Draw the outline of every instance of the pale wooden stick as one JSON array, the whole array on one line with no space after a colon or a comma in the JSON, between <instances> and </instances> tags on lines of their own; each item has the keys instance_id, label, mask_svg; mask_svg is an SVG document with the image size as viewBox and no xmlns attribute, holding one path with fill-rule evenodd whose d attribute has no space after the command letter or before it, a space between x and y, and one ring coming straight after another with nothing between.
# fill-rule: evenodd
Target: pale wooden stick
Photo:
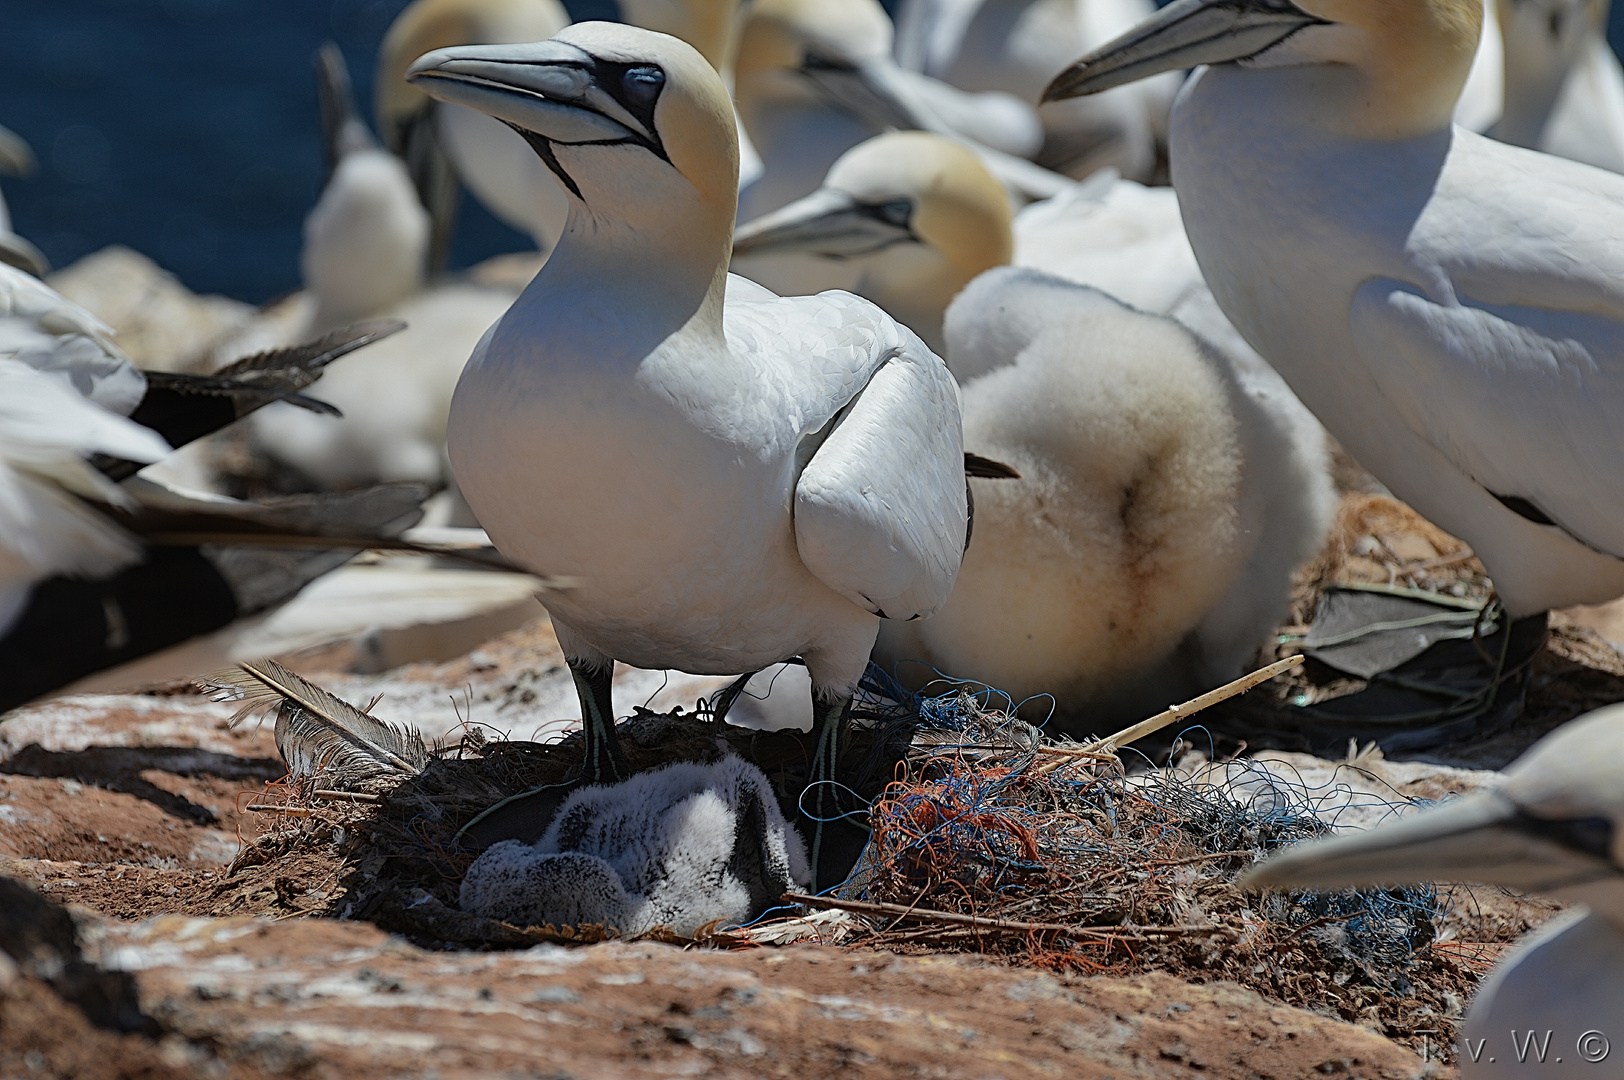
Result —
<instances>
[{"instance_id":1,"label":"pale wooden stick","mask_svg":"<svg viewBox=\"0 0 1624 1080\"><path fill-rule=\"evenodd\" d=\"M1024 932L1047 932L1075 938L1145 940L1149 938L1191 935L1233 935L1234 931L1221 927L1138 927L1131 930L1072 926L1061 924L1005 920L887 903L843 900L786 891L780 898L785 902L820 908L845 910L861 914L880 915L993 930Z\"/></svg>"},{"instance_id":2,"label":"pale wooden stick","mask_svg":"<svg viewBox=\"0 0 1624 1080\"><path fill-rule=\"evenodd\" d=\"M1114 753L1119 747L1131 743L1171 724L1247 691L1289 670L1305 659L1299 654L1277 662L1182 704L1170 706L1167 710L1108 737L1066 751L1067 757L1079 757L1089 754ZM1039 766L1038 774L1045 774L1066 765L1066 761L1058 761Z\"/></svg>"},{"instance_id":3,"label":"pale wooden stick","mask_svg":"<svg viewBox=\"0 0 1624 1080\"><path fill-rule=\"evenodd\" d=\"M379 796L371 794L320 789L312 791L312 796L319 799L334 801L366 803L376 803L382 801Z\"/></svg>"},{"instance_id":4,"label":"pale wooden stick","mask_svg":"<svg viewBox=\"0 0 1624 1080\"><path fill-rule=\"evenodd\" d=\"M314 811L306 808L255 803L251 803L245 809L250 812L263 813L279 813L297 817L309 817L314 816Z\"/></svg>"}]
</instances>

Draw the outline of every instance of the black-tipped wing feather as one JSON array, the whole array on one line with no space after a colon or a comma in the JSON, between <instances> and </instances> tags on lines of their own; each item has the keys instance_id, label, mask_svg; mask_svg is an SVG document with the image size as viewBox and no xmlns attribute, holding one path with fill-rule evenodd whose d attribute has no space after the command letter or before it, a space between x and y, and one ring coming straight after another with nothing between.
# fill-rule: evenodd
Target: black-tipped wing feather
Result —
<instances>
[{"instance_id":1,"label":"black-tipped wing feather","mask_svg":"<svg viewBox=\"0 0 1624 1080\"><path fill-rule=\"evenodd\" d=\"M380 320L342 328L309 343L264 352L242 359L209 376L147 372L148 391L130 418L158 433L175 448L219 430L271 402L286 401L317 412L335 415L339 412L330 405L298 393L318 379L326 366L346 355L404 329L405 324L397 320ZM108 477L118 482L140 470L141 464L110 457L97 457L93 462Z\"/></svg>"}]
</instances>

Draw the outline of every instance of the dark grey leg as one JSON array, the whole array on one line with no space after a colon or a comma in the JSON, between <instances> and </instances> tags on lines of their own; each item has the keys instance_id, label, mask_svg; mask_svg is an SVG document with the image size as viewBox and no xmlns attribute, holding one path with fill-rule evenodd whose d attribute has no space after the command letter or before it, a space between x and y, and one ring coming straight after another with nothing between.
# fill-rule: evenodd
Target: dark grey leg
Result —
<instances>
[{"instance_id":1,"label":"dark grey leg","mask_svg":"<svg viewBox=\"0 0 1624 1080\"><path fill-rule=\"evenodd\" d=\"M566 657L579 696L582 713L584 744L583 781L588 784L607 784L619 782L629 777L630 769L615 732L612 699L612 666L593 668Z\"/></svg>"},{"instance_id":2,"label":"dark grey leg","mask_svg":"<svg viewBox=\"0 0 1624 1080\"><path fill-rule=\"evenodd\" d=\"M822 698L814 692L813 699L814 724L812 733L815 749L805 788L799 801L802 815L811 829L810 858L814 887L823 887L819 864L824 835L839 814L836 782L841 729L853 699L849 696Z\"/></svg>"}]
</instances>

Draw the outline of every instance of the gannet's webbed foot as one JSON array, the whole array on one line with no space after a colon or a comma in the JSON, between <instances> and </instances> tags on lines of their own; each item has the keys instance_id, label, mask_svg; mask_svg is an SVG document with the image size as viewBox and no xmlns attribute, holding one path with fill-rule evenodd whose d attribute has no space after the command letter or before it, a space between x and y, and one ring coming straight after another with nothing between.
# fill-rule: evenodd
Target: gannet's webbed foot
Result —
<instances>
[{"instance_id":1,"label":"gannet's webbed foot","mask_svg":"<svg viewBox=\"0 0 1624 1080\"><path fill-rule=\"evenodd\" d=\"M615 731L612 698L612 664L597 668L568 657L566 661L572 674L581 704L584 742L583 781L588 784L612 784L627 779L631 772Z\"/></svg>"},{"instance_id":2,"label":"gannet's webbed foot","mask_svg":"<svg viewBox=\"0 0 1624 1080\"><path fill-rule=\"evenodd\" d=\"M837 776L841 735L852 701L850 694L827 699L813 692L813 730L814 752L805 787L799 800L800 814L809 830L809 849L811 869L815 889L823 889L836 882L825 882L820 867L826 835L831 833L841 814Z\"/></svg>"}]
</instances>

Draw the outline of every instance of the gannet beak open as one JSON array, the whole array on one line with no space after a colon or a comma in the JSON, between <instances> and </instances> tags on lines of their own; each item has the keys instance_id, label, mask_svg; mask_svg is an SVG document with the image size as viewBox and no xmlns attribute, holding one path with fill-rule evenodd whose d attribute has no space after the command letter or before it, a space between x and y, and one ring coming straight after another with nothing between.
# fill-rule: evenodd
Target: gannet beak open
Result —
<instances>
[{"instance_id":1,"label":"gannet beak open","mask_svg":"<svg viewBox=\"0 0 1624 1080\"><path fill-rule=\"evenodd\" d=\"M1165 72L1198 66L1250 59L1283 42L1304 27L1322 24L1326 21L1303 11L1288 0L1175 0L1139 26L1076 61L1053 79L1043 93L1042 102L1057 101L1096 93Z\"/></svg>"},{"instance_id":2,"label":"gannet beak open","mask_svg":"<svg viewBox=\"0 0 1624 1080\"><path fill-rule=\"evenodd\" d=\"M1612 827L1606 818L1542 819L1522 811L1511 799L1494 792L1477 792L1370 830L1297 845L1254 866L1237 882L1244 888L1299 888L1336 889L1368 885L1393 885L1424 881L1463 881L1554 894L1619 875L1609 858Z\"/></svg>"},{"instance_id":3,"label":"gannet beak open","mask_svg":"<svg viewBox=\"0 0 1624 1080\"><path fill-rule=\"evenodd\" d=\"M824 188L739 228L734 236L734 256L761 255L803 251L831 258L851 258L873 253L896 244L919 241L909 225L914 207L910 200L898 199L878 204L863 203L843 191Z\"/></svg>"},{"instance_id":4,"label":"gannet beak open","mask_svg":"<svg viewBox=\"0 0 1624 1080\"><path fill-rule=\"evenodd\" d=\"M407 79L437 100L467 106L500 119L525 135L566 187L579 197L575 182L555 162L552 145L638 145L669 161L654 124L653 113L666 77L657 65L604 61L569 43L554 39L525 45L473 46L442 49L423 56L408 69Z\"/></svg>"}]
</instances>

